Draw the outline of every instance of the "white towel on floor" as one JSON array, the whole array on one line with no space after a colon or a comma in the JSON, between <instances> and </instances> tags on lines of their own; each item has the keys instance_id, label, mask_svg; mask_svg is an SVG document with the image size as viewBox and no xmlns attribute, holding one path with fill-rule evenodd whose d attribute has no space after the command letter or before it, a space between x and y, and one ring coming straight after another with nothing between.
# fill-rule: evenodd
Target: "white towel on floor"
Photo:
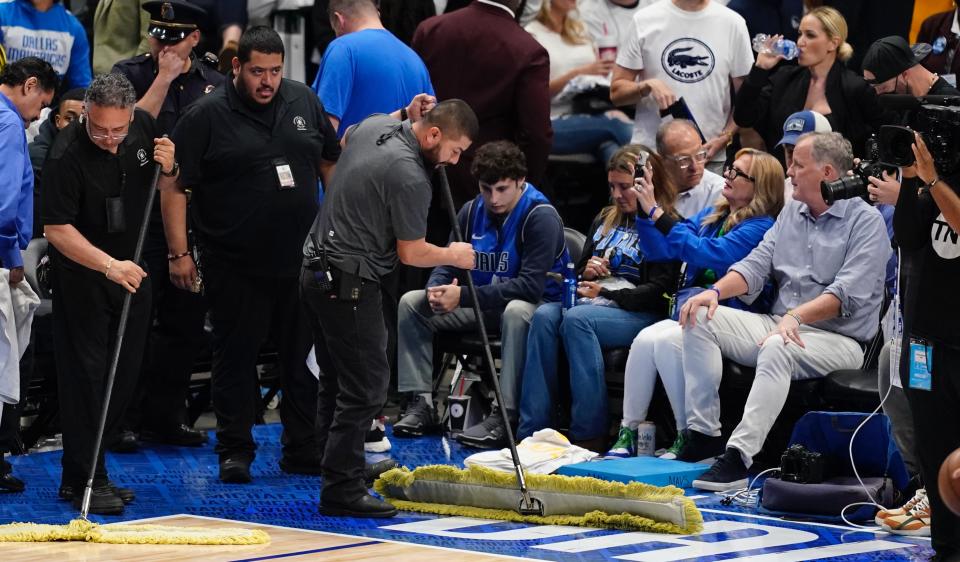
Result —
<instances>
[{"instance_id":1,"label":"white towel on floor","mask_svg":"<svg viewBox=\"0 0 960 562\"><path fill-rule=\"evenodd\" d=\"M39 298L25 280L12 288L9 283L9 270L0 268L0 322L2 326L0 333L0 403L15 404L20 401L20 374L19 363L30 341L31 325L34 314L40 303Z\"/></svg>"},{"instance_id":2,"label":"white towel on floor","mask_svg":"<svg viewBox=\"0 0 960 562\"><path fill-rule=\"evenodd\" d=\"M596 453L571 444L567 438L555 430L548 428L538 431L523 440L517 447L521 464L527 472L538 474L550 474L565 465L589 461L600 456ZM509 447L501 450L477 453L466 458L464 464L469 467L475 465L513 473L514 467Z\"/></svg>"}]
</instances>

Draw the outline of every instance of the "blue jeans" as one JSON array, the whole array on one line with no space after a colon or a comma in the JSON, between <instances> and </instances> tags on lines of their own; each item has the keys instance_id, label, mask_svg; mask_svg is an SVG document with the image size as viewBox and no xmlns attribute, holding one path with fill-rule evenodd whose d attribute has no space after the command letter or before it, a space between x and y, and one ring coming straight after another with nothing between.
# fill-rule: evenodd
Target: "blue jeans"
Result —
<instances>
[{"instance_id":1,"label":"blue jeans","mask_svg":"<svg viewBox=\"0 0 960 562\"><path fill-rule=\"evenodd\" d=\"M633 129L632 125L619 119L600 115L573 114L551 120L554 133L553 144L551 152L558 155L587 153L593 154L605 165L617 150L631 140Z\"/></svg>"},{"instance_id":2,"label":"blue jeans","mask_svg":"<svg viewBox=\"0 0 960 562\"><path fill-rule=\"evenodd\" d=\"M602 349L629 346L635 336L644 328L660 319L655 313L631 312L618 308L588 305L575 306L564 314L559 303L548 303L540 306L533 315L527 341L527 351L521 391L518 438L522 439L541 429L554 426L555 407L559 400L557 366L561 340L569 361L571 404L570 438L576 440L585 440L605 436L609 428L607 400Z\"/></svg>"}]
</instances>

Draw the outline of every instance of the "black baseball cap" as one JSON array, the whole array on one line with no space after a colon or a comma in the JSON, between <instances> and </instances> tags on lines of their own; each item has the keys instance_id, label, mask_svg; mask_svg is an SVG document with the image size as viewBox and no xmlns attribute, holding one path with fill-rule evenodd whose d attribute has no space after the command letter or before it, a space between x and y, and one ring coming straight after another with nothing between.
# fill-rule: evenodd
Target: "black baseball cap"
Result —
<instances>
[{"instance_id":1,"label":"black baseball cap","mask_svg":"<svg viewBox=\"0 0 960 562\"><path fill-rule=\"evenodd\" d=\"M921 42L911 47L904 37L896 36L888 36L878 40L871 45L863 59L862 69L873 74L874 78L866 81L871 84L878 84L891 79L908 69L920 63L930 52L930 46Z\"/></svg>"},{"instance_id":2,"label":"black baseball cap","mask_svg":"<svg viewBox=\"0 0 960 562\"><path fill-rule=\"evenodd\" d=\"M206 18L206 11L199 7L184 0L151 0L143 4L143 9L151 15L147 34L163 43L174 44L181 41L198 28L199 24Z\"/></svg>"}]
</instances>

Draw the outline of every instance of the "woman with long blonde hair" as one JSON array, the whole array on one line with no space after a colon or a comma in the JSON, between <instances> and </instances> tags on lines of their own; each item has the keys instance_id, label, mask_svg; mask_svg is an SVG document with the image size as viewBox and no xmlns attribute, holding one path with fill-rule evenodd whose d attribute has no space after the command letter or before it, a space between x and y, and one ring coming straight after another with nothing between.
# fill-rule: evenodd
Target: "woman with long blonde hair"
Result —
<instances>
[{"instance_id":1,"label":"woman with long blonde hair","mask_svg":"<svg viewBox=\"0 0 960 562\"><path fill-rule=\"evenodd\" d=\"M608 183L613 204L603 209L595 219L588 234L577 269L581 277L577 305L564 311L559 303L542 304L534 313L529 330L520 401L520 422L518 437L522 439L543 428L556 426L554 417L559 397L558 365L561 347L568 357L571 394L570 438L585 447L602 452L608 443L608 420L602 349L626 346L640 330L666 316L666 301L661 296L675 280L680 265L676 261L650 262L640 249L637 227L638 209L635 177L639 159L643 173L656 186L652 196L670 217L679 218L673 210L678 191L660 156L642 145L628 145L615 153L608 163Z\"/></svg>"},{"instance_id":2,"label":"woman with long blonde hair","mask_svg":"<svg viewBox=\"0 0 960 562\"><path fill-rule=\"evenodd\" d=\"M638 191L639 213L653 217L649 220L638 220L637 225L641 249L650 260L680 260L684 263L671 300L671 308L679 311L679 301L709 287L734 263L744 258L758 245L784 205L784 171L777 159L767 153L751 149L742 149L724 173L725 181L722 198L690 219L681 221L667 213L661 213L649 182L642 181ZM636 455L637 426L646 419L658 373L662 381L676 419L678 435L672 447L661 455L672 460L682 444L686 426L681 348L682 330L671 310L671 318L652 325L639 332L632 344L625 369L623 417L617 441L607 455L624 457ZM724 305L758 312L769 306L771 294L766 294L749 305L737 299L724 300Z\"/></svg>"},{"instance_id":3,"label":"woman with long blonde hair","mask_svg":"<svg viewBox=\"0 0 960 562\"><path fill-rule=\"evenodd\" d=\"M535 20L524 28L545 48L549 56L549 90L551 97L551 122L554 133L552 152L558 154L592 153L600 162L607 162L616 150L629 142L632 134L632 121L610 104L608 90L595 88L602 85L613 69L614 61L600 58L597 47L592 41L583 24L573 13L577 6L577 0L544 0ZM574 104L576 94L585 92L603 92L598 100L601 104L600 108L587 114L583 107L591 104ZM585 93L586 99L595 94Z\"/></svg>"},{"instance_id":4,"label":"woman with long blonde hair","mask_svg":"<svg viewBox=\"0 0 960 562\"><path fill-rule=\"evenodd\" d=\"M811 10L802 18L799 29L797 65L779 65L784 56L770 52L758 53L755 65L737 93L733 119L741 127L752 127L761 135L769 151L773 150L782 134L782 128L788 116L798 111L811 110L824 115L831 125L832 129L851 141L855 155L859 156L865 151L865 143L870 133L878 130L883 116L876 93L860 75L848 69L845 64L853 54L853 48L846 42L848 31L847 23L837 9L821 6ZM771 47L782 36L776 35L769 39L767 46Z\"/></svg>"}]
</instances>

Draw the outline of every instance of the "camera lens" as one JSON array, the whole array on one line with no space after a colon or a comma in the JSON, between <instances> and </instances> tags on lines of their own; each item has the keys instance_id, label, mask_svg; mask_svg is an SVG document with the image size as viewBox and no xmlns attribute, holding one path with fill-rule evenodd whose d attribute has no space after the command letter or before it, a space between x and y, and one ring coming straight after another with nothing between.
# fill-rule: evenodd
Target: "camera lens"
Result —
<instances>
[{"instance_id":1,"label":"camera lens","mask_svg":"<svg viewBox=\"0 0 960 562\"><path fill-rule=\"evenodd\" d=\"M828 205L832 205L835 201L859 197L866 198L868 193L864 179L858 176L848 176L829 182L821 182L821 196Z\"/></svg>"}]
</instances>

